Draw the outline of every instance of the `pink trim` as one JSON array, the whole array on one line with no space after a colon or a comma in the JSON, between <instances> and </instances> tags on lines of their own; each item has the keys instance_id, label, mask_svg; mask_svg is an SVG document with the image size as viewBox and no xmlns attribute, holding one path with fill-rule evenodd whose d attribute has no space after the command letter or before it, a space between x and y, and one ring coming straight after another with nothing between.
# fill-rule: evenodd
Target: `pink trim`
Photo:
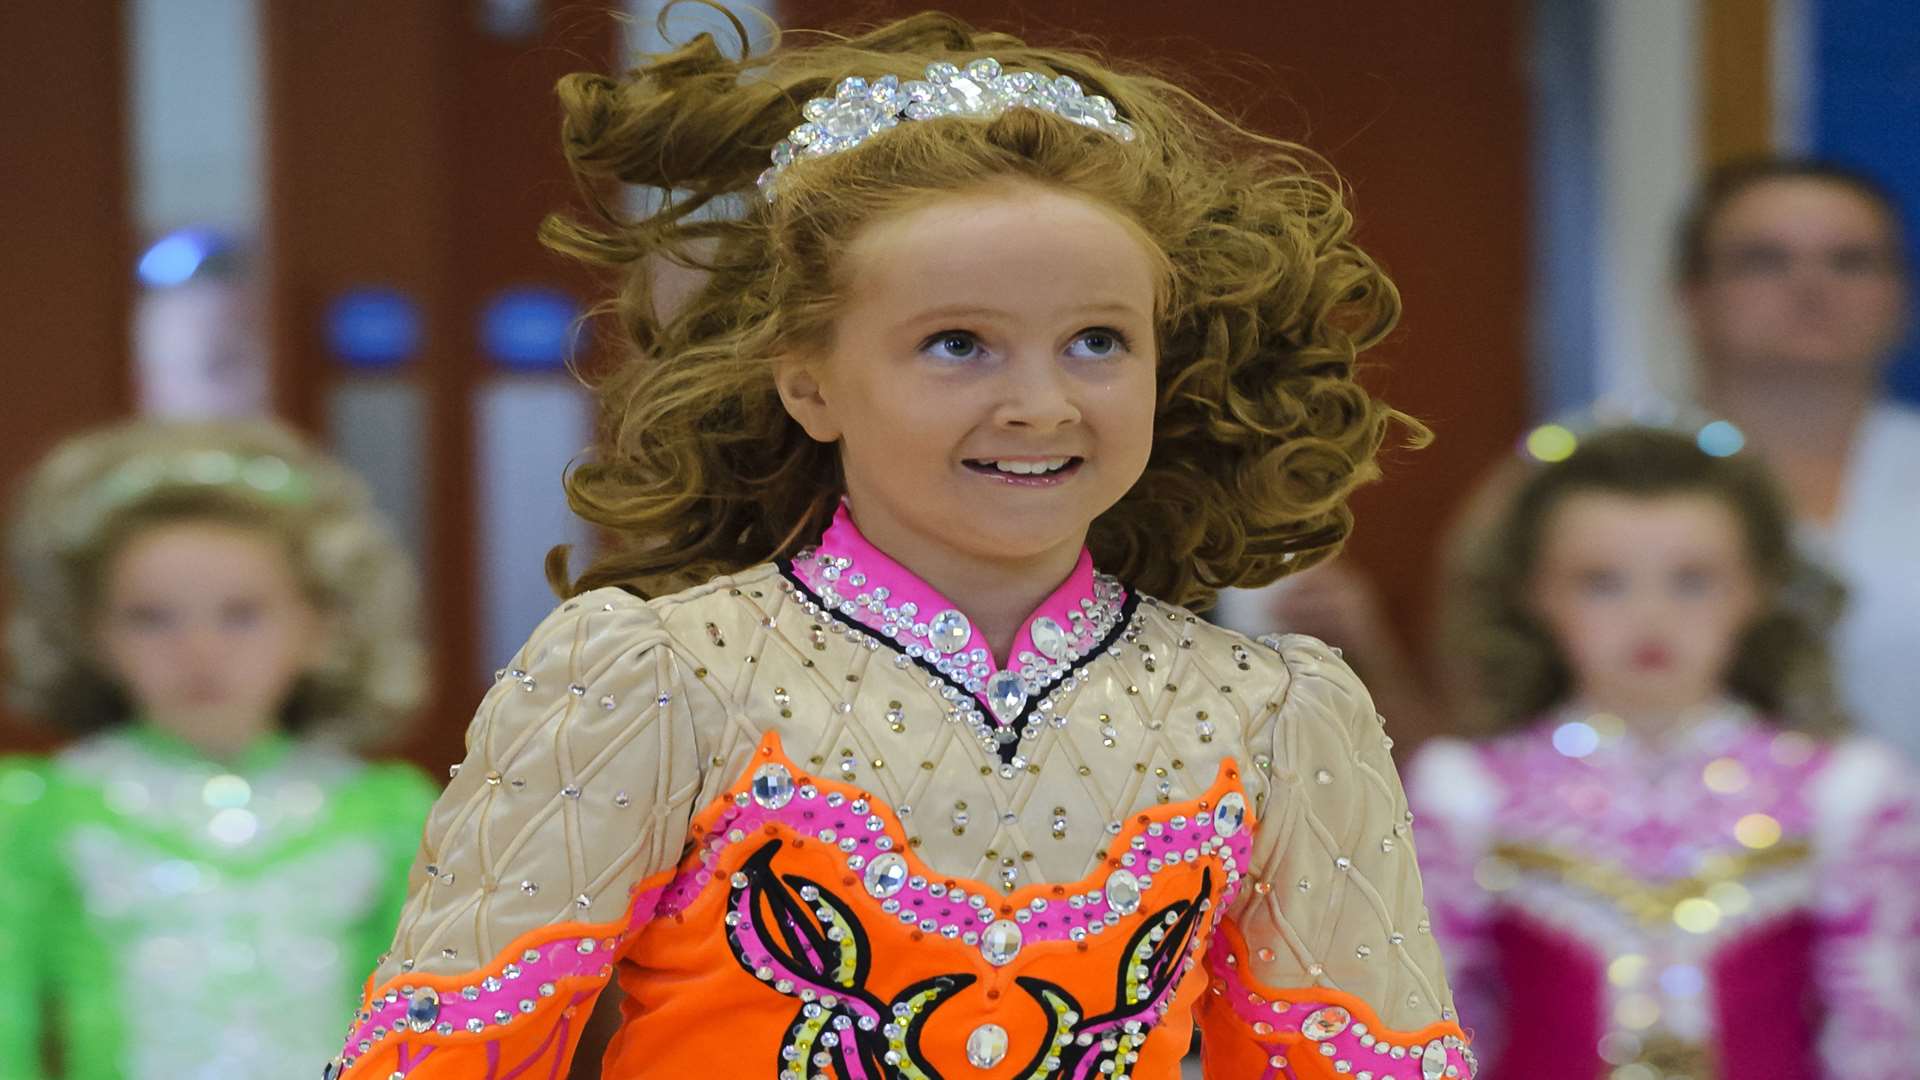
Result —
<instances>
[{"instance_id":1,"label":"pink trim","mask_svg":"<svg viewBox=\"0 0 1920 1080\"><path fill-rule=\"evenodd\" d=\"M1528 843L1545 838L1551 846L1575 847L1590 861L1615 865L1644 880L1657 881L1691 876L1704 852L1745 852L1735 838L1735 825L1747 814L1766 813L1779 823L1785 840L1806 838L1812 831L1813 811L1806 797L1810 780L1829 762L1830 750L1824 745L1789 753L1805 737L1786 733L1737 708L1704 722L1680 745L1660 747L1625 734L1606 739L1585 756L1571 757L1555 746L1555 733L1563 726L1580 720L1580 713L1554 713L1527 731L1496 740L1476 749L1480 760L1497 781L1502 802L1495 816L1507 841ZM1701 781L1705 766L1721 758L1736 765L1743 779L1735 790L1717 793Z\"/></svg>"},{"instance_id":2,"label":"pink trim","mask_svg":"<svg viewBox=\"0 0 1920 1080\"><path fill-rule=\"evenodd\" d=\"M767 734L742 777L692 823L695 845L669 880L636 891L623 929L608 923L524 948L510 948L490 966L459 979L437 976L397 977L373 997L348 1038L347 1065L397 1035L398 1075L407 1075L437 1046L486 1040L489 1065L487 1080L512 1080L542 1061L551 1046L565 1046L566 1017L528 1059L500 1077L498 1034L504 1026L552 1009L562 994L570 995L568 1009L592 998L625 944L654 917L681 914L710 890L730 888L731 867L743 861L736 853L764 841L769 829L810 838L854 838L853 851L835 848L856 875L875 858L890 851L901 855L914 878L954 886L943 895L910 885L896 894L901 910L977 937L1009 904L1033 912L1023 924L1023 963L1035 945L1067 942L1131 925L1151 915L1156 872L1170 865L1211 863L1222 876L1213 911L1226 911L1238 892L1256 824L1249 811L1233 835L1221 839L1212 827L1212 809L1230 792L1245 798L1233 760L1223 760L1205 797L1137 813L1110 845L1107 863L1079 882L1030 885L1007 896L981 882L938 875L920 862L892 808L857 787L804 774L781 750L777 734ZM778 809L765 809L750 797L753 774L769 763L788 768L796 792ZM1137 876L1142 898L1134 913L1109 920L1104 884L1121 867ZM409 993L430 984L442 995L434 1032L414 1033L406 1024ZM843 894L851 903L880 904L857 886ZM1209 925L1195 934L1193 949L1204 948L1211 937ZM1145 1007L1158 1008L1171 996L1171 989ZM978 909L956 895L983 898ZM1064 900L1050 897L1061 886L1067 890ZM756 964L771 964L773 958L754 956ZM594 989L574 992L585 981Z\"/></svg>"},{"instance_id":3,"label":"pink trim","mask_svg":"<svg viewBox=\"0 0 1920 1080\"><path fill-rule=\"evenodd\" d=\"M828 580L821 575L821 567L810 559L795 565L796 571L816 595L829 587L846 598L879 587L889 590L888 603L896 607L911 602L917 608L917 621L922 623L943 610L964 610L866 539L853 520L849 505L843 501L817 547L819 553L850 559L865 581L853 586L844 579ZM1052 618L1064 628L1070 626L1070 616L1088 613L1082 603L1098 601L1095 585L1096 577L1091 554L1083 549L1070 575L1031 614L1016 635L1008 657L995 656L976 627L962 651L985 650L989 675L1012 665L1021 652L1040 653L1032 638L1032 624L1043 616ZM881 617L863 609L854 617L870 628L881 633Z\"/></svg>"},{"instance_id":4,"label":"pink trim","mask_svg":"<svg viewBox=\"0 0 1920 1080\"><path fill-rule=\"evenodd\" d=\"M414 1041L430 1033L449 1044L487 1039L504 1026L552 1007L557 998L582 979L598 982L608 977L620 948L654 915L665 889L658 885L635 893L624 928L603 925L596 933L566 935L529 948L507 951L488 968L469 974L465 987L449 988L445 976L398 977L371 1001L348 1036L344 1057L349 1065L390 1037L400 1036L401 1074L411 1070L420 1059L408 1064L405 1058ZM413 1032L407 1021L409 997L416 989L431 985L441 995L434 1029L427 1033ZM498 1055L497 1043L489 1043L490 1062ZM450 1024L452 1033L441 1031Z\"/></svg>"},{"instance_id":5,"label":"pink trim","mask_svg":"<svg viewBox=\"0 0 1920 1080\"><path fill-rule=\"evenodd\" d=\"M955 880L926 868L906 842L906 831L887 804L850 785L809 777L765 739L747 775L714 804L718 815L703 823L706 831L662 893L657 914L668 917L685 911L713 886L728 887L728 875L743 859L729 857L729 851L766 842L767 826L777 826L791 834L833 842L854 838L854 850L837 852L857 877L876 858L890 851L904 856L910 874L934 883ZM1238 782L1225 787L1217 777L1205 798L1155 808L1146 825L1136 815L1109 847L1110 859L1140 878L1142 898L1135 916L1146 911L1155 871L1194 852L1194 858L1214 861L1222 874L1216 905L1223 910L1234 901L1249 857L1255 822L1249 813L1238 830L1221 842L1210 823L1212 804L1229 792L1241 792ZM1115 868L1104 866L1079 882L1046 884L1043 891L1064 887L1069 898L1080 897L1079 906L1065 900L1050 902L1021 927L1026 944L1072 940L1075 929L1094 935L1110 929L1104 884ZM958 925L963 932L980 933L999 918L1002 904L1025 905L1033 885L1006 898L985 883L957 880L957 890L987 901L977 909L949 892L937 898L928 890L905 888L897 894L902 912L911 910L941 926ZM790 771L797 792L786 805L769 811L749 797L752 772L771 762ZM847 900L872 902L862 888L847 891ZM1222 776L1234 767L1229 760L1219 766ZM855 813L855 803L866 803L866 813Z\"/></svg>"},{"instance_id":6,"label":"pink trim","mask_svg":"<svg viewBox=\"0 0 1920 1080\"><path fill-rule=\"evenodd\" d=\"M1261 1075L1267 1079L1284 1075L1286 1053L1304 1043L1315 1045L1339 1075L1361 1073L1422 1076L1422 1055L1439 1053L1444 1059L1444 1077L1473 1078L1476 1067L1463 1038L1451 1033L1422 1038L1369 1024L1349 996L1311 987L1274 992L1254 985L1244 976L1242 959L1230 946L1238 937L1238 932L1217 934L1218 947L1209 950L1208 965L1234 1015L1245 1025L1256 1043L1269 1050L1269 1069ZM1306 1033L1317 1019L1328 1021L1326 1030L1339 1029L1329 1037L1319 1039ZM1231 918L1222 922L1232 927Z\"/></svg>"}]
</instances>

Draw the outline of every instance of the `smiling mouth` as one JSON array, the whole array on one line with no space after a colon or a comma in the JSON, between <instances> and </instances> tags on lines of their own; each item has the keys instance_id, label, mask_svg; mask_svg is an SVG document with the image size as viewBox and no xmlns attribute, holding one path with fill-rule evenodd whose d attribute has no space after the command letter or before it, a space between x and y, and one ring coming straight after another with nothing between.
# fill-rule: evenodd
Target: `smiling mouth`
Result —
<instances>
[{"instance_id":1,"label":"smiling mouth","mask_svg":"<svg viewBox=\"0 0 1920 1080\"><path fill-rule=\"evenodd\" d=\"M963 463L970 471L1000 481L1023 486L1042 486L1061 481L1077 472L1084 460L1076 455L1047 458L996 459L966 459Z\"/></svg>"}]
</instances>

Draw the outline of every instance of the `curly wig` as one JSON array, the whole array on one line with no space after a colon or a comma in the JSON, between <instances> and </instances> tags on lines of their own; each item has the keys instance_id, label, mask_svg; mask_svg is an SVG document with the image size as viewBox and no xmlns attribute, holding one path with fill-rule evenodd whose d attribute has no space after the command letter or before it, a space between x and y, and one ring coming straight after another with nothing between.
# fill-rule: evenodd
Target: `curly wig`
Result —
<instances>
[{"instance_id":1,"label":"curly wig","mask_svg":"<svg viewBox=\"0 0 1920 1080\"><path fill-rule=\"evenodd\" d=\"M764 55L733 59L707 34L618 78L577 73L560 82L565 152L590 208L586 217L550 217L542 237L553 249L620 274L620 292L600 310L616 319L621 362L592 381L604 416L597 450L566 481L574 511L621 538L574 581L558 549L548 567L561 592L617 583L650 596L786 554L821 533L841 491L836 448L811 441L775 394L774 360L828 342L844 293L844 253L864 225L943 196L1009 180L1052 187L1116 210L1164 255L1154 445L1143 477L1091 526L1088 541L1098 565L1139 589L1176 602L1205 606L1220 587L1259 585L1333 555L1353 527L1347 496L1379 475L1375 456L1396 419L1422 440L1426 431L1355 382L1356 355L1389 332L1401 310L1393 283L1355 242L1341 182L1311 150L1250 132L1162 77L1115 67L1085 52L1040 47L938 14L920 14L851 36L787 34ZM993 119L951 118L901 124L853 150L794 163L770 203L754 192L772 146L801 120L800 106L848 75L916 77L933 61L965 62L988 54L1010 69L1068 76L1111 100L1138 135L1128 143L1041 111L1013 109ZM695 269L702 283L670 312L657 295L662 264ZM625 212L603 195L616 182L657 190L649 211Z\"/></svg>"},{"instance_id":2,"label":"curly wig","mask_svg":"<svg viewBox=\"0 0 1920 1080\"><path fill-rule=\"evenodd\" d=\"M1582 435L1572 453L1559 461L1532 464L1492 525L1470 549L1449 616L1449 640L1466 656L1485 706L1482 723L1495 731L1530 722L1572 693L1572 675L1558 645L1533 611L1530 595L1545 533L1555 511L1571 497L1592 492L1646 498L1700 494L1722 501L1738 518L1762 599L1761 609L1745 629L1724 679L1728 691L1783 725L1816 732L1832 729L1841 719L1831 681L1825 638L1842 605L1843 591L1836 579L1798 555L1788 508L1770 473L1750 451L1721 456L1707 452L1690 433L1644 426L1622 426Z\"/></svg>"},{"instance_id":3,"label":"curly wig","mask_svg":"<svg viewBox=\"0 0 1920 1080\"><path fill-rule=\"evenodd\" d=\"M331 627L329 654L293 687L282 710L281 725L291 731L355 743L393 739L419 702L424 688L424 659L418 629L418 587L413 569L357 478L279 425L261 421L180 422L137 421L80 435L60 445L35 469L18 499L9 537L9 568L15 604L6 624L10 697L23 711L72 730L93 731L128 721L133 708L120 687L96 664L92 635L98 590L115 555L145 529L183 522L214 522L267 533L285 542L298 580Z\"/></svg>"}]
</instances>

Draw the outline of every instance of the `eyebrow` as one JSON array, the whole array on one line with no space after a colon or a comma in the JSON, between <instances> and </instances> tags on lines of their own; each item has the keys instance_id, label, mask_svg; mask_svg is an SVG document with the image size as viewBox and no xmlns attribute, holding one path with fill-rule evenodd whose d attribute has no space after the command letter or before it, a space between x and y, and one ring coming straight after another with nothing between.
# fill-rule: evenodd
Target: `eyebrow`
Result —
<instances>
[{"instance_id":1,"label":"eyebrow","mask_svg":"<svg viewBox=\"0 0 1920 1080\"><path fill-rule=\"evenodd\" d=\"M925 321L951 319L982 318L1011 318L1013 313L989 306L969 305L953 305L933 308L915 313L901 322L902 326ZM1072 308L1073 312L1079 314L1097 314L1135 316L1140 314L1140 309L1119 301L1104 301Z\"/></svg>"}]
</instances>

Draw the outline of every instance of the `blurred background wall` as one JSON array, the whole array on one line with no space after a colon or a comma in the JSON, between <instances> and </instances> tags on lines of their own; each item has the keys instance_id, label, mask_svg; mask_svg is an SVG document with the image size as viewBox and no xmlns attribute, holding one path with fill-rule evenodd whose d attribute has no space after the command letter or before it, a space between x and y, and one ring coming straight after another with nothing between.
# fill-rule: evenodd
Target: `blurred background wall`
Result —
<instances>
[{"instance_id":1,"label":"blurred background wall","mask_svg":"<svg viewBox=\"0 0 1920 1080\"><path fill-rule=\"evenodd\" d=\"M433 713L403 752L436 770L450 760L479 689L551 603L540 561L550 544L591 542L566 513L559 475L590 440L593 416L563 362L603 363L569 328L602 289L534 243L539 217L576 199L561 162L551 84L565 71L608 68L658 43L653 0L614 5L525 0L298 3L263 0L78 0L0 10L0 163L6 387L0 435L0 485L7 487L59 437L134 409L135 314L156 285L135 273L143 255L178 228L204 226L243 245L253 299L230 318L258 320L273 409L324 440L365 473L426 572L435 662ZM1423 5L1234 0L1207 4L954 0L956 14L1043 38L1085 34L1115 52L1181 70L1258 128L1313 145L1348 178L1363 240L1404 290L1407 314L1366 377L1438 432L1430 450L1390 454L1388 481L1361 495L1353 555L1372 572L1410 639L1427 628L1436 536L1471 483L1533 421L1595 399L1683 391L1689 379L1666 296L1668 229L1702 166L1764 148L1820 150L1865 168L1920 206L1920 25L1901 0L1464 0L1441 15ZM761 7L788 27L890 17L919 3L766 0ZM11 717L0 725L0 749L44 745L44 738ZM683 4L668 19L668 36L682 39L710 16ZM1910 356L1895 373L1896 390L1920 398L1920 365Z\"/></svg>"}]
</instances>

